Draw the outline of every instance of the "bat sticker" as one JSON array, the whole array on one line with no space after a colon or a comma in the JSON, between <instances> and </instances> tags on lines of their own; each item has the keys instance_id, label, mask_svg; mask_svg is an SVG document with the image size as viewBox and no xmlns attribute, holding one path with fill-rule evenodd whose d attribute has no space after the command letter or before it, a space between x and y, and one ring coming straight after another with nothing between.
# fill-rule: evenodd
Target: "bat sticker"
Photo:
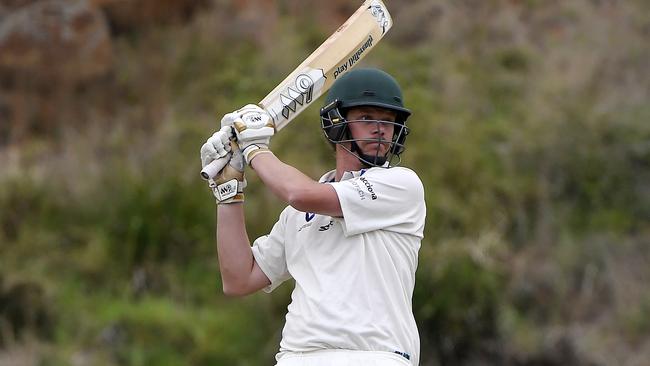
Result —
<instances>
[{"instance_id":1,"label":"bat sticker","mask_svg":"<svg viewBox=\"0 0 650 366\"><path fill-rule=\"evenodd\" d=\"M267 109L273 120L277 124L279 120L289 120L291 113L297 113L299 109L305 107L312 102L315 96L319 96L322 88L325 82L326 77L321 69L317 69L305 68L294 80L279 96L277 100L271 105Z\"/></svg>"},{"instance_id":2,"label":"bat sticker","mask_svg":"<svg viewBox=\"0 0 650 366\"><path fill-rule=\"evenodd\" d=\"M339 66L334 70L334 79L336 79L348 70L352 68L356 62L360 60L366 50L372 47L373 41L372 35L369 35L367 40L362 44L352 56L347 59L346 62Z\"/></svg>"},{"instance_id":3,"label":"bat sticker","mask_svg":"<svg viewBox=\"0 0 650 366\"><path fill-rule=\"evenodd\" d=\"M368 8L382 29L382 34L386 33L387 28L390 28L391 21L386 12L384 7L382 3L378 1L373 1Z\"/></svg>"}]
</instances>

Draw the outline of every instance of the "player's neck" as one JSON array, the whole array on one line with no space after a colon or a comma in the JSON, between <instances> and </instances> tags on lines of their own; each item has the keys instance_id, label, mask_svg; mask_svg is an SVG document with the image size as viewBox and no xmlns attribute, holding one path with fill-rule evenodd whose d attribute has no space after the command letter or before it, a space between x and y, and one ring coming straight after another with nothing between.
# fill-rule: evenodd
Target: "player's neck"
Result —
<instances>
[{"instance_id":1,"label":"player's neck","mask_svg":"<svg viewBox=\"0 0 650 366\"><path fill-rule=\"evenodd\" d=\"M363 168L362 164L357 156L342 148L341 146L337 145L336 148L336 176L335 180L339 182L341 178L346 171L357 171Z\"/></svg>"}]
</instances>

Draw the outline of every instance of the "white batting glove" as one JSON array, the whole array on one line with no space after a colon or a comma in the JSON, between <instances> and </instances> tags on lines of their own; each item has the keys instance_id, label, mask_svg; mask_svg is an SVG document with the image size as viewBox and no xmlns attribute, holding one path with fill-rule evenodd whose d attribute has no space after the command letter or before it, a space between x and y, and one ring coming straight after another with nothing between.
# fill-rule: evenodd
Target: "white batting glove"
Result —
<instances>
[{"instance_id":1,"label":"white batting glove","mask_svg":"<svg viewBox=\"0 0 650 366\"><path fill-rule=\"evenodd\" d=\"M244 172L245 164L243 156L239 148L236 143L231 142L231 151L225 158L229 159L227 165L213 178L208 180L208 184L212 191L216 199L217 204L227 204L231 203L244 202L244 195L243 191L247 184Z\"/></svg>"},{"instance_id":2,"label":"white batting glove","mask_svg":"<svg viewBox=\"0 0 650 366\"><path fill-rule=\"evenodd\" d=\"M200 151L202 167L203 168L215 160L225 157L231 150L230 139L232 136L232 127L228 127L224 126L218 131L213 134L202 146Z\"/></svg>"},{"instance_id":3,"label":"white batting glove","mask_svg":"<svg viewBox=\"0 0 650 366\"><path fill-rule=\"evenodd\" d=\"M240 150L235 143L231 143L230 138L233 136L232 127L228 126L224 126L217 132L212 135L201 148L201 156L202 168L216 160L220 165L221 169L214 178L208 179L208 184L219 204L225 203L244 202L243 190L246 185L246 181L244 175L244 160Z\"/></svg>"},{"instance_id":4,"label":"white batting glove","mask_svg":"<svg viewBox=\"0 0 650 366\"><path fill-rule=\"evenodd\" d=\"M223 126L233 126L237 141L243 153L244 159L248 165L257 154L265 152L270 152L269 147L270 140L275 132L275 125L270 115L257 105L249 104L232 113L226 114L221 122Z\"/></svg>"}]
</instances>

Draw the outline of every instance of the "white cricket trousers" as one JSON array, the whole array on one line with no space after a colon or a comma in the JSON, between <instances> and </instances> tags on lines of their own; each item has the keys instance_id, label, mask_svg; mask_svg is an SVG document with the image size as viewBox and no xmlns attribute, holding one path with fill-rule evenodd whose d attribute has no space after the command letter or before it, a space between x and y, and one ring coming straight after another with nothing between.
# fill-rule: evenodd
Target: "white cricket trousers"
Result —
<instances>
[{"instance_id":1,"label":"white cricket trousers","mask_svg":"<svg viewBox=\"0 0 650 366\"><path fill-rule=\"evenodd\" d=\"M284 356L277 362L276 366L412 366L410 362L402 356L397 354L386 352L363 351L343 350L320 350L316 351L288 354Z\"/></svg>"}]
</instances>

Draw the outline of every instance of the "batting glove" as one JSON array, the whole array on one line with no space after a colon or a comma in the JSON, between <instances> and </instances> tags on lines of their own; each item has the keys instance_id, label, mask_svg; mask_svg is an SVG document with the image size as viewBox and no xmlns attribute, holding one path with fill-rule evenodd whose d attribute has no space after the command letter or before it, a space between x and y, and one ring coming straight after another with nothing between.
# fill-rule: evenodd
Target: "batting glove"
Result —
<instances>
[{"instance_id":1,"label":"batting glove","mask_svg":"<svg viewBox=\"0 0 650 366\"><path fill-rule=\"evenodd\" d=\"M275 125L270 115L257 105L249 104L232 113L225 115L221 122L223 126L233 126L237 141L242 151L246 163L250 165L253 158L260 153L270 152L269 147L270 140L275 132Z\"/></svg>"},{"instance_id":2,"label":"batting glove","mask_svg":"<svg viewBox=\"0 0 650 366\"><path fill-rule=\"evenodd\" d=\"M208 180L208 184L212 191L216 199L217 204L227 204L231 203L244 202L244 195L243 191L247 184L244 172L245 165L243 156L237 144L232 142L231 152L227 156L229 159L228 164L217 174L215 178Z\"/></svg>"},{"instance_id":3,"label":"batting glove","mask_svg":"<svg viewBox=\"0 0 650 366\"><path fill-rule=\"evenodd\" d=\"M229 141L233 135L231 126L224 126L221 130L212 135L201 148L201 156L202 168L216 160L220 165L221 168L215 177L208 180L208 184L214 195L218 204L232 203L245 201L243 191L246 185L244 173L244 160L238 145Z\"/></svg>"},{"instance_id":4,"label":"batting glove","mask_svg":"<svg viewBox=\"0 0 650 366\"><path fill-rule=\"evenodd\" d=\"M213 161L224 157L231 151L230 138L233 136L231 127L222 127L220 131L215 132L202 146L200 151L202 167L203 168ZM226 160L223 164L225 167Z\"/></svg>"}]
</instances>

